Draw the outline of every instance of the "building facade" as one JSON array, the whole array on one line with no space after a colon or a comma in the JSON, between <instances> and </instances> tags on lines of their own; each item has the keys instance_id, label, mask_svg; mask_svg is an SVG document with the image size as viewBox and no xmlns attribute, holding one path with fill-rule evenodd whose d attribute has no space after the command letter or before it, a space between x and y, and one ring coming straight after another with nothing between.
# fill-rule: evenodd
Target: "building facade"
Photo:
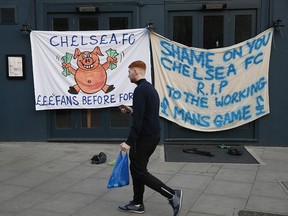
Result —
<instances>
[{"instance_id":1,"label":"building facade","mask_svg":"<svg viewBox=\"0 0 288 216\"><path fill-rule=\"evenodd\" d=\"M158 33L168 38L189 46L208 49L229 46L244 41L271 27L275 27L270 61L269 82L270 114L250 123L234 129L218 132L201 132L186 129L163 119L161 120L162 132L161 142L166 143L217 144L222 143L267 146L288 146L288 136L285 128L288 123L288 105L285 94L288 90L288 74L285 62L288 55L288 31L286 26L288 22L288 1L282 0L229 0L225 1L177 0L145 0L139 1L125 0L121 1L91 0L78 1L74 0L12 0L8 1L0 0L0 29L1 33L0 68L1 74L0 83L2 88L1 95L1 115L0 141L69 141L120 142L124 140L129 131L130 119L121 115L118 108L71 110L35 111L32 62L29 34L29 30L66 31L112 30L151 27ZM19 56L23 56L24 66L24 76L17 79L9 77L7 66L7 56Z\"/></svg>"}]
</instances>

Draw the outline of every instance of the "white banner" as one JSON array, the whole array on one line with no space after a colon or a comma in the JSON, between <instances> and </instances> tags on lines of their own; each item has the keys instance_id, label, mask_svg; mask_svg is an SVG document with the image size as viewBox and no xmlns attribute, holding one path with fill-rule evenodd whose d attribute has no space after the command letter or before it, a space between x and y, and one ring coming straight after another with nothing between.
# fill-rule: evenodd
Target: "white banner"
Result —
<instances>
[{"instance_id":1,"label":"white banner","mask_svg":"<svg viewBox=\"0 0 288 216\"><path fill-rule=\"evenodd\" d=\"M271 46L273 34L273 28L271 28L253 38L230 47L209 50L190 47L169 40L155 33L151 33L151 38L155 79L155 86L159 94L161 103L160 112L160 116L181 126L193 130L210 132L231 129L243 125L261 117L269 113L268 76Z\"/></svg>"},{"instance_id":2,"label":"white banner","mask_svg":"<svg viewBox=\"0 0 288 216\"><path fill-rule=\"evenodd\" d=\"M132 29L130 30L100 31L65 31L61 32L51 31L32 31L30 36L32 52L33 73L34 81L36 110L61 109L99 108L119 106L120 104L131 105L132 101L135 84L131 84L128 75L128 65L134 61L141 60L147 64L146 80L151 81L151 70L149 40L149 34L147 29Z\"/></svg>"}]
</instances>

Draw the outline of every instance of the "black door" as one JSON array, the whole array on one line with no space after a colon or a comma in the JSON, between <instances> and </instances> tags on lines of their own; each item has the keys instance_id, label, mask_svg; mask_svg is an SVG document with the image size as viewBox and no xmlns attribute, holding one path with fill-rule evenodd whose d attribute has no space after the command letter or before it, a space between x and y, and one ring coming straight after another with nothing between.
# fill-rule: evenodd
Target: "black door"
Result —
<instances>
[{"instance_id":1,"label":"black door","mask_svg":"<svg viewBox=\"0 0 288 216\"><path fill-rule=\"evenodd\" d=\"M167 35L171 39L191 47L198 47L207 49L224 47L241 42L256 35L256 10L232 10L210 11L181 11L178 7L177 11L167 11L168 22ZM225 131L217 132L203 132L195 131L183 128L171 122L165 120L165 133L164 138L166 142L177 141L186 141L197 142L202 141L206 143L213 143L219 141L245 141L249 142L253 141L257 141L257 121L255 121L237 128Z\"/></svg>"},{"instance_id":2,"label":"black door","mask_svg":"<svg viewBox=\"0 0 288 216\"><path fill-rule=\"evenodd\" d=\"M49 111L49 140L84 140L107 141L120 140L124 139L127 135L130 123L130 119L120 113L118 108L103 108L101 109L91 109L71 110L73 109ZM47 29L55 31L71 31L108 30L125 29L132 28L133 26L132 18L133 12L127 12L127 7L123 13L118 11L122 11L116 8L108 10L102 10L105 12L97 13L76 13L74 6L72 11L67 11L67 7L63 6L63 12L61 12L61 7L55 8L56 12L49 12L47 17L48 23Z\"/></svg>"}]
</instances>

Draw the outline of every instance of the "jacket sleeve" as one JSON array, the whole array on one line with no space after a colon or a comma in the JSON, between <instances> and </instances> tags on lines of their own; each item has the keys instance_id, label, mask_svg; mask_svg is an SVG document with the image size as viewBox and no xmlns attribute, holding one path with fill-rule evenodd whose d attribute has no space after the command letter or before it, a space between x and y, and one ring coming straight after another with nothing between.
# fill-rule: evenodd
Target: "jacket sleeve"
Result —
<instances>
[{"instance_id":1,"label":"jacket sleeve","mask_svg":"<svg viewBox=\"0 0 288 216\"><path fill-rule=\"evenodd\" d=\"M130 130L126 143L130 146L134 145L136 141L141 134L141 132L143 121L145 111L146 101L145 95L143 89L139 88L136 88L134 92L133 99L133 115L132 113L133 119L132 124Z\"/></svg>"}]
</instances>

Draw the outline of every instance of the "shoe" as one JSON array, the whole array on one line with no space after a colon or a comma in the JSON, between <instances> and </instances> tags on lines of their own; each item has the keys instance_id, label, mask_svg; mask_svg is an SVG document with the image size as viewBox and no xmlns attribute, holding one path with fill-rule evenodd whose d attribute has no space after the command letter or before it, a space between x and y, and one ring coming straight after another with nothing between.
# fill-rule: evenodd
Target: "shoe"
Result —
<instances>
[{"instance_id":1,"label":"shoe","mask_svg":"<svg viewBox=\"0 0 288 216\"><path fill-rule=\"evenodd\" d=\"M119 210L125 212L136 213L141 214L145 212L144 204L140 204L140 206L139 207L135 206L135 205L132 201L128 204L124 205L118 207Z\"/></svg>"},{"instance_id":2,"label":"shoe","mask_svg":"<svg viewBox=\"0 0 288 216\"><path fill-rule=\"evenodd\" d=\"M102 152L100 152L99 155L94 155L91 159L91 164L101 164L106 162L107 158L106 154Z\"/></svg>"},{"instance_id":3,"label":"shoe","mask_svg":"<svg viewBox=\"0 0 288 216\"><path fill-rule=\"evenodd\" d=\"M170 205L172 206L173 210L173 216L178 216L181 210L182 205L182 201L183 195L182 190L176 189L175 191L175 195L172 197L174 198L168 199Z\"/></svg>"},{"instance_id":4,"label":"shoe","mask_svg":"<svg viewBox=\"0 0 288 216\"><path fill-rule=\"evenodd\" d=\"M227 152L229 155L238 156L242 155L244 153L242 151L235 148L231 148L233 149L229 149Z\"/></svg>"}]
</instances>

